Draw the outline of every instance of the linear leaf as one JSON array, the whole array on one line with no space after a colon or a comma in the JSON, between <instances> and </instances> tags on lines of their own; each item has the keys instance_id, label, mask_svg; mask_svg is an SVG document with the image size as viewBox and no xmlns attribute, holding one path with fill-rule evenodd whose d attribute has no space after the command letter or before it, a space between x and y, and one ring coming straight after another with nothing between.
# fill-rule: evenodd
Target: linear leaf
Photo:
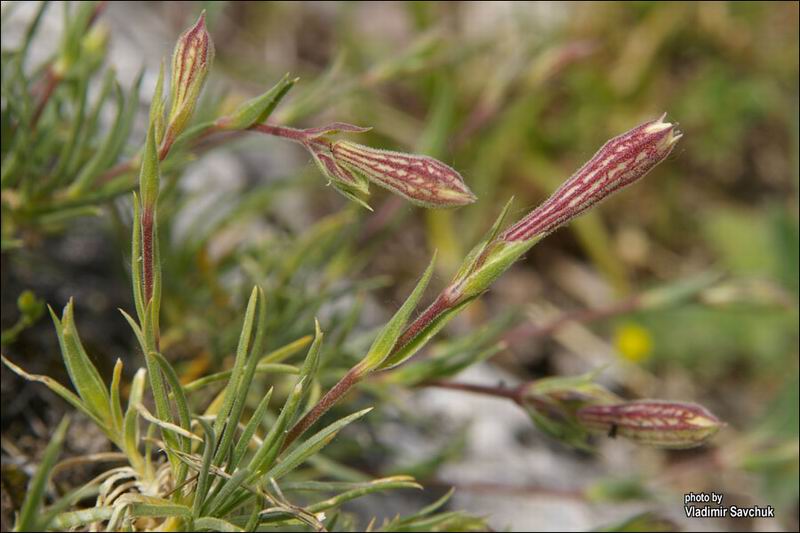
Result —
<instances>
[{"instance_id":1,"label":"linear leaf","mask_svg":"<svg viewBox=\"0 0 800 533\"><path fill-rule=\"evenodd\" d=\"M4 356L2 356L2 362L15 373L26 380L39 382L42 383L55 393L61 397L74 407L86 415L96 423L98 427L105 428L105 423L84 404L80 397L56 381L47 376L28 373L13 363Z\"/></svg>"},{"instance_id":2,"label":"linear leaf","mask_svg":"<svg viewBox=\"0 0 800 533\"><path fill-rule=\"evenodd\" d=\"M104 422L105 428L110 426L110 413L109 408L110 400L108 392L98 371L84 350L74 323L73 302L71 298L64 310L62 322L58 319L53 310L49 308L55 325L64 360L73 385L87 407L95 413Z\"/></svg>"},{"instance_id":3,"label":"linear leaf","mask_svg":"<svg viewBox=\"0 0 800 533\"><path fill-rule=\"evenodd\" d=\"M305 441L296 447L281 461L264 476L268 479L272 478L276 480L289 473L311 456L315 454L330 442L343 427L372 411L371 407L347 416L333 423L321 430Z\"/></svg>"},{"instance_id":4,"label":"linear leaf","mask_svg":"<svg viewBox=\"0 0 800 533\"><path fill-rule=\"evenodd\" d=\"M432 259L413 291L404 303L382 330L371 346L369 351L360 364L368 372L380 367L390 354L402 332L411 314L416 307L432 275L436 258L435 251Z\"/></svg>"},{"instance_id":5,"label":"linear leaf","mask_svg":"<svg viewBox=\"0 0 800 533\"><path fill-rule=\"evenodd\" d=\"M123 448L126 454L130 459L133 467L139 472L144 474L144 460L138 450L139 437L138 412L135 407L141 402L144 392L146 376L146 369L140 368L135 374L131 384L131 388L128 400L128 404L123 423L124 427L124 444Z\"/></svg>"},{"instance_id":6,"label":"linear leaf","mask_svg":"<svg viewBox=\"0 0 800 533\"><path fill-rule=\"evenodd\" d=\"M234 467L237 466L245 454L251 439L260 425L267 411L273 390L271 387L266 395L262 399L247 424L243 432L235 449L231 463Z\"/></svg>"},{"instance_id":7,"label":"linear leaf","mask_svg":"<svg viewBox=\"0 0 800 533\"><path fill-rule=\"evenodd\" d=\"M218 518L206 516L207 517L200 517L194 521L194 528L198 530L205 530L225 532L238 532L246 530L229 522Z\"/></svg>"},{"instance_id":8,"label":"linear leaf","mask_svg":"<svg viewBox=\"0 0 800 533\"><path fill-rule=\"evenodd\" d=\"M227 370L205 376L189 383L183 386L186 392L194 392L214 383L229 379L233 370ZM299 374L299 369L295 366L283 364L271 364L257 364L255 371L258 374L267 374L271 373L280 374Z\"/></svg>"},{"instance_id":9,"label":"linear leaf","mask_svg":"<svg viewBox=\"0 0 800 533\"><path fill-rule=\"evenodd\" d=\"M37 531L45 528L49 524L40 524L39 520L44 502L46 488L52 470L60 453L62 444L69 424L69 418L65 417L59 425L45 450L43 457L34 475L30 480L15 529L19 531Z\"/></svg>"}]
</instances>

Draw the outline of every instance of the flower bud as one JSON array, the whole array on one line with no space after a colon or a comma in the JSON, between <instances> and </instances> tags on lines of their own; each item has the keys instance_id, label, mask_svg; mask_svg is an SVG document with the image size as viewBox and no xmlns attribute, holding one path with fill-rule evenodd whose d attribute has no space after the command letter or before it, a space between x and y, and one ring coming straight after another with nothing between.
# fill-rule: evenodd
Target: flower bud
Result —
<instances>
[{"instance_id":1,"label":"flower bud","mask_svg":"<svg viewBox=\"0 0 800 533\"><path fill-rule=\"evenodd\" d=\"M185 128L190 120L214 59L214 45L205 27L205 13L202 13L194 26L186 30L177 41L172 60L171 89L170 93L171 105L168 120L167 132L165 142L168 147Z\"/></svg>"},{"instance_id":2,"label":"flower bud","mask_svg":"<svg viewBox=\"0 0 800 533\"><path fill-rule=\"evenodd\" d=\"M362 175L371 181L404 197L413 203L424 207L437 208L460 206L474 202L476 198L466 185L458 172L434 158L372 148L347 141L337 141L332 144L331 149L336 162Z\"/></svg>"},{"instance_id":3,"label":"flower bud","mask_svg":"<svg viewBox=\"0 0 800 533\"><path fill-rule=\"evenodd\" d=\"M335 159L327 143L312 141L304 144L312 155L319 169L328 179L330 184L346 197L358 203L371 210L371 209L364 198L369 194L367 181L362 177L339 164Z\"/></svg>"},{"instance_id":4,"label":"flower bud","mask_svg":"<svg viewBox=\"0 0 800 533\"><path fill-rule=\"evenodd\" d=\"M651 400L640 400L611 405L592 405L581 408L577 411L577 418L580 424L589 430L606 433L611 436L620 436L636 441L641 444L665 448L689 448L702 445L720 429L724 424L704 407L691 403Z\"/></svg>"},{"instance_id":5,"label":"flower bud","mask_svg":"<svg viewBox=\"0 0 800 533\"><path fill-rule=\"evenodd\" d=\"M614 192L638 180L668 156L678 139L682 136L671 123L663 121L664 115L658 119L645 123L610 140L584 165L541 205L527 216L503 232L500 239L509 242L526 241L546 235L609 196Z\"/></svg>"},{"instance_id":6,"label":"flower bud","mask_svg":"<svg viewBox=\"0 0 800 533\"><path fill-rule=\"evenodd\" d=\"M520 394L519 403L526 411L536 426L545 433L571 446L582 449L589 449L588 443L589 437L587 429L577 421L576 412L581 408L588 405L618 403L621 399L604 387L594 381L597 371L573 377L556 377L537 380L525 385Z\"/></svg>"}]
</instances>

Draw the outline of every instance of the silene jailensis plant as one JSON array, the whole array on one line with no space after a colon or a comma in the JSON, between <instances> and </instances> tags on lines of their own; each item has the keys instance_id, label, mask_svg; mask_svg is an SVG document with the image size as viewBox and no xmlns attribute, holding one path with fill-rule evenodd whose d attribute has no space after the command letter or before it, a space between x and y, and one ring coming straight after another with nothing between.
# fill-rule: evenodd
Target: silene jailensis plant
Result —
<instances>
[{"instance_id":1,"label":"silene jailensis plant","mask_svg":"<svg viewBox=\"0 0 800 533\"><path fill-rule=\"evenodd\" d=\"M199 122L192 120L214 59L214 46L202 16L179 37L172 59L167 98L163 63L153 96L144 146L127 160L119 162L134 112L111 74L102 83L99 99L90 110L85 91L101 61L105 35L94 32L94 22L105 5L88 3L68 17L61 55L46 65L33 95L23 86L25 54L47 4L43 4L20 51L3 59L4 86L7 72L16 72L21 78L9 83L8 94L19 94L19 102L3 101L3 249L20 245L15 232L81 216L99 202L132 191L131 261L134 310L121 312L138 342L144 364L125 385L121 360L117 360L110 383L105 382L80 340L71 300L60 313L50 310L72 390L48 377L30 374L3 356L3 363L21 377L43 383L98 426L116 448L113 458L125 462L52 502L46 497L69 420L60 423L31 482L16 523L17 530L86 528L108 530L221 530L358 528L337 511L344 502L375 492L420 486L409 476L325 482L292 476L306 462L320 460L319 452L346 426L370 413L368 407L321 426L317 422L350 390L377 373L389 382L413 386L432 386L506 397L525 409L539 429L570 446L590 450L593 432L657 447L686 448L705 444L724 424L700 405L678 401L623 399L596 382L596 373L538 380L514 388L486 387L443 380L468 366L497 352L498 346L473 350L473 335L444 356L418 358L414 365L403 365L540 240L622 188L639 180L669 155L682 134L663 115L613 138L541 205L511 225L504 225L511 201L429 306L414 314L433 273L435 256L406 301L378 332L365 354L322 395L318 375L324 346L320 323L310 335L268 352L269 293L259 285L251 289L231 369L185 382L162 351L161 315L164 280L159 235L160 198L164 168L174 168L187 149L212 136L253 131L302 144L330 185L365 208L372 182L420 206L451 209L477 200L457 171L434 158L368 147L340 137L370 129L340 122L303 130L267 121L297 80L286 75L276 86L225 115ZM437 513L446 498L418 513L368 527L385 530L483 528L482 520L457 513ZM67 83L76 101L76 122L69 142L51 160L36 131L56 127L63 117L52 110L53 98L67 98L57 87ZM111 94L116 101L117 119L107 137L101 139L96 129L100 109ZM256 376L289 376L282 390L253 390ZM192 395L220 382L226 385L203 409ZM658 292L640 298L641 307L661 305L675 295ZM27 294L20 304L33 318L43 307ZM307 346L306 358L294 365L285 362ZM128 99L137 100L141 75ZM46 176L34 184L27 176ZM705 281L688 289L697 292Z\"/></svg>"}]
</instances>

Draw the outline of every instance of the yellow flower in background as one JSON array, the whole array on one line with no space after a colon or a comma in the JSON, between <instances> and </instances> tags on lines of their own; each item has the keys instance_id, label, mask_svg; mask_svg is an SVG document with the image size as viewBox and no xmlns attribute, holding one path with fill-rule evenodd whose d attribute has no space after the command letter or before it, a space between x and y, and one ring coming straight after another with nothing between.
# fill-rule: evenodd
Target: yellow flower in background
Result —
<instances>
[{"instance_id":1,"label":"yellow flower in background","mask_svg":"<svg viewBox=\"0 0 800 533\"><path fill-rule=\"evenodd\" d=\"M620 357L635 363L639 363L647 359L650 355L652 351L653 345L652 337L648 329L636 323L630 322L626 322L617 327L614 334L614 344Z\"/></svg>"}]
</instances>

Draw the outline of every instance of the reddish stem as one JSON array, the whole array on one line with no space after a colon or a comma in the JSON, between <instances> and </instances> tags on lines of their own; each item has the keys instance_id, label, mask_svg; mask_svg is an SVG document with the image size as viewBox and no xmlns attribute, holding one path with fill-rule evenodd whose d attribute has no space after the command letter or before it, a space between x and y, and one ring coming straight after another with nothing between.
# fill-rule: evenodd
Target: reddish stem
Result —
<instances>
[{"instance_id":1,"label":"reddish stem","mask_svg":"<svg viewBox=\"0 0 800 533\"><path fill-rule=\"evenodd\" d=\"M291 428L283 444L281 451L285 450L293 442L299 437L334 405L356 384L364 377L358 365L349 370L341 380L323 396L307 414Z\"/></svg>"},{"instance_id":2,"label":"reddish stem","mask_svg":"<svg viewBox=\"0 0 800 533\"><path fill-rule=\"evenodd\" d=\"M489 386L474 384L439 381L430 381L423 384L423 386L477 393L496 397L509 399L517 403L521 402L521 395L524 385L515 388L511 388L500 386Z\"/></svg>"},{"instance_id":3,"label":"reddish stem","mask_svg":"<svg viewBox=\"0 0 800 533\"><path fill-rule=\"evenodd\" d=\"M413 321L404 331L398 339L393 353L407 344L417 336L424 328L430 324L440 315L448 309L452 308L453 304L443 291L434 302Z\"/></svg>"},{"instance_id":4,"label":"reddish stem","mask_svg":"<svg viewBox=\"0 0 800 533\"><path fill-rule=\"evenodd\" d=\"M344 394L365 377L363 370L357 365L348 371L334 387L330 389L302 419L292 427L283 445L284 450L300 436L335 404L339 401ZM443 312L452 307L453 304L443 291L435 301L406 328L399 338L392 353L396 352L414 338L420 331L434 320Z\"/></svg>"},{"instance_id":5,"label":"reddish stem","mask_svg":"<svg viewBox=\"0 0 800 533\"><path fill-rule=\"evenodd\" d=\"M256 131L270 135L286 138L301 143L307 143L309 135L304 130L271 124L264 123L254 125L249 128L251 130Z\"/></svg>"},{"instance_id":6,"label":"reddish stem","mask_svg":"<svg viewBox=\"0 0 800 533\"><path fill-rule=\"evenodd\" d=\"M144 299L145 303L149 303L152 297L153 291L153 221L154 215L153 210L153 206L144 206L141 218L142 241L143 272L144 294Z\"/></svg>"},{"instance_id":7,"label":"reddish stem","mask_svg":"<svg viewBox=\"0 0 800 533\"><path fill-rule=\"evenodd\" d=\"M46 76L45 85L31 121L31 129L34 130L48 101L63 78L59 75L55 73L51 66L48 66L45 75Z\"/></svg>"},{"instance_id":8,"label":"reddish stem","mask_svg":"<svg viewBox=\"0 0 800 533\"><path fill-rule=\"evenodd\" d=\"M44 89L31 121L31 129L34 130L48 101L57 87L64 78L53 70L52 65L48 65L46 71L46 80ZM96 6L88 22L86 32L92 26L107 6L107 0L104 0Z\"/></svg>"}]
</instances>

